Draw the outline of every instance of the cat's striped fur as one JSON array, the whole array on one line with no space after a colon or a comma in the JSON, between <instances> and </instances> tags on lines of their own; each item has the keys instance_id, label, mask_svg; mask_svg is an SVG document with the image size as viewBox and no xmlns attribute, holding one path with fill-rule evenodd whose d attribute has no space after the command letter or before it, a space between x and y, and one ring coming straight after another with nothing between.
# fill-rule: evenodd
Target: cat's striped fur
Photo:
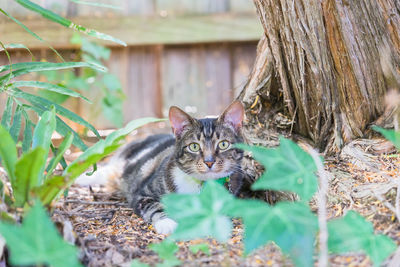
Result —
<instances>
[{"instance_id":1,"label":"cat's striped fur","mask_svg":"<svg viewBox=\"0 0 400 267\"><path fill-rule=\"evenodd\" d=\"M165 215L160 200L163 195L174 192L179 193L199 193L202 182L211 179L216 179L227 176L239 170L243 152L232 147L234 143L243 142L241 127L244 111L240 102L233 102L219 118L195 119L176 107L171 107L169 116L174 135L163 134L151 136L142 141L132 143L127 145L113 157L109 164L122 168L122 178L119 184L120 189L124 192L130 205L134 209L135 213L154 226L157 232L167 234L174 230L176 223Z\"/></svg>"}]
</instances>

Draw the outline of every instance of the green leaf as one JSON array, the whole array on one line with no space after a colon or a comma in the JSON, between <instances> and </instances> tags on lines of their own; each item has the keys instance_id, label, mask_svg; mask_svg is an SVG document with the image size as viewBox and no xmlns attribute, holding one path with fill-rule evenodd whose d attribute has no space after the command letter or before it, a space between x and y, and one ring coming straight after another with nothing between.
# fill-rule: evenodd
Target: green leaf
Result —
<instances>
[{"instance_id":1,"label":"green leaf","mask_svg":"<svg viewBox=\"0 0 400 267\"><path fill-rule=\"evenodd\" d=\"M79 135L79 134L70 127L62 120L57 116L56 117L57 124L56 127L56 131L65 137L69 132L72 132L74 137L73 141L73 145L74 145L80 149L81 151L85 151L88 148Z\"/></svg>"},{"instance_id":2,"label":"green leaf","mask_svg":"<svg viewBox=\"0 0 400 267\"><path fill-rule=\"evenodd\" d=\"M166 239L163 242L159 243L154 243L149 245L150 250L156 252L161 259L166 259L175 258L175 254L179 249L179 247L172 241Z\"/></svg>"},{"instance_id":3,"label":"green leaf","mask_svg":"<svg viewBox=\"0 0 400 267\"><path fill-rule=\"evenodd\" d=\"M140 262L140 261L136 259L132 261L130 265L130 267L149 267L151 266L145 263Z\"/></svg>"},{"instance_id":4,"label":"green leaf","mask_svg":"<svg viewBox=\"0 0 400 267\"><path fill-rule=\"evenodd\" d=\"M232 206L225 211L231 215L242 215L245 231L244 239L245 253L248 253L271 241L275 242L282 250L284 253L288 254L296 265L302 267L313 266L313 257L314 246L313 246L318 228L317 218L310 210L309 206L300 202L281 202L272 207L259 201L249 200L235 200L236 203L231 203Z\"/></svg>"},{"instance_id":5,"label":"green leaf","mask_svg":"<svg viewBox=\"0 0 400 267\"><path fill-rule=\"evenodd\" d=\"M71 145L74 137L73 136L72 132L69 132L65 137L63 141L60 145L56 152L55 156L52 158L49 164L47 170L46 168L47 173L46 178L47 180L52 173L55 168L62 158L64 154Z\"/></svg>"},{"instance_id":6,"label":"green leaf","mask_svg":"<svg viewBox=\"0 0 400 267\"><path fill-rule=\"evenodd\" d=\"M117 149L121 145L120 141L131 132L136 129L146 124L153 122L163 121L165 119L149 118L143 118L134 120L127 124L124 128L116 130L104 139L99 141L83 153L74 161L70 164L64 172L64 175L70 177L72 181L87 169L91 165L95 163L104 157Z\"/></svg>"},{"instance_id":7,"label":"green leaf","mask_svg":"<svg viewBox=\"0 0 400 267\"><path fill-rule=\"evenodd\" d=\"M13 187L14 191L14 196L16 201L15 205L19 207L23 207L26 202L30 200L30 190L35 187L39 185L43 172L47 157L46 158L47 151L41 147L37 147L37 148L22 155L22 157L17 161L16 166L15 172L16 176L16 182Z\"/></svg>"},{"instance_id":8,"label":"green leaf","mask_svg":"<svg viewBox=\"0 0 400 267\"><path fill-rule=\"evenodd\" d=\"M65 117L88 128L89 129L99 138L101 138L97 130L89 123L81 117L78 115L59 105L49 101L49 100L27 93L15 88L13 94L14 96L18 98L22 98L30 102L32 105L37 107L41 109L45 109L50 110L53 105L55 108L56 113Z\"/></svg>"},{"instance_id":9,"label":"green leaf","mask_svg":"<svg viewBox=\"0 0 400 267\"><path fill-rule=\"evenodd\" d=\"M48 151L50 148L51 138L54 131L56 127L55 110L53 107L51 111L47 111L43 113L34 130L33 137L33 142L32 147L34 148L39 146Z\"/></svg>"},{"instance_id":10,"label":"green leaf","mask_svg":"<svg viewBox=\"0 0 400 267\"><path fill-rule=\"evenodd\" d=\"M118 39L113 37L106 34L101 33L91 29L88 29L80 25L75 24L69 20L60 16L55 13L36 4L28 0L14 0L18 3L26 8L31 10L37 13L50 20L68 28L71 28L78 31L86 34L93 37L118 43L126 47L126 43Z\"/></svg>"},{"instance_id":11,"label":"green leaf","mask_svg":"<svg viewBox=\"0 0 400 267\"><path fill-rule=\"evenodd\" d=\"M267 171L252 185L252 189L258 190L261 189L268 189L286 191L291 191L296 193L304 200L310 200L316 191L318 186L317 178L315 174L317 168L311 156L300 148L297 144L288 139L281 137L280 140L280 145L278 148L268 149L261 147L249 146L241 144L237 145L238 148L252 152L254 158L266 167Z\"/></svg>"},{"instance_id":12,"label":"green leaf","mask_svg":"<svg viewBox=\"0 0 400 267\"><path fill-rule=\"evenodd\" d=\"M400 150L400 132L396 132L395 130L389 130L376 126L372 126L372 129L375 131L380 133L395 146L397 150Z\"/></svg>"},{"instance_id":13,"label":"green leaf","mask_svg":"<svg viewBox=\"0 0 400 267\"><path fill-rule=\"evenodd\" d=\"M112 91L116 91L121 89L122 88L121 83L117 76L113 74L107 73L103 76L102 81L107 88L108 89Z\"/></svg>"},{"instance_id":14,"label":"green leaf","mask_svg":"<svg viewBox=\"0 0 400 267\"><path fill-rule=\"evenodd\" d=\"M88 67L103 72L108 71L104 66L96 65L91 63L85 62L65 62L61 63L43 62L24 62L22 63L17 63L10 65L0 66L0 73L6 71L10 70L12 67L13 71L6 75L0 77L0 85L12 78L29 73L36 72L67 69L82 67Z\"/></svg>"},{"instance_id":15,"label":"green leaf","mask_svg":"<svg viewBox=\"0 0 400 267\"><path fill-rule=\"evenodd\" d=\"M122 7L113 5L100 3L90 2L78 0L68 0L70 1L78 4L89 5L99 7L109 8L114 9L122 10Z\"/></svg>"},{"instance_id":16,"label":"green leaf","mask_svg":"<svg viewBox=\"0 0 400 267\"><path fill-rule=\"evenodd\" d=\"M199 243L201 244L197 244L189 246L189 250L194 254L196 254L200 251L202 251L204 254L209 255L210 255L210 252L208 244L204 243Z\"/></svg>"},{"instance_id":17,"label":"green leaf","mask_svg":"<svg viewBox=\"0 0 400 267\"><path fill-rule=\"evenodd\" d=\"M168 215L178 223L178 225L175 231L170 237L173 238L187 240L206 237L213 237L220 241L224 242L229 238L232 228L232 222L224 213L224 209L227 204L233 200L233 196L228 193L226 189L215 181L208 181L198 195L184 194L170 194L163 197L162 202Z\"/></svg>"},{"instance_id":18,"label":"green leaf","mask_svg":"<svg viewBox=\"0 0 400 267\"><path fill-rule=\"evenodd\" d=\"M18 140L19 135L21 127L21 117L22 113L21 108L22 107L18 106L17 107L14 114L13 121L12 125L10 129L10 134L14 141L15 142L19 141Z\"/></svg>"},{"instance_id":19,"label":"green leaf","mask_svg":"<svg viewBox=\"0 0 400 267\"><path fill-rule=\"evenodd\" d=\"M152 251L157 252L158 256L164 261L160 264L155 265L158 267L171 267L176 266L181 264L181 261L176 258L175 254L179 249L175 242L174 242L167 239L162 242L157 244L150 244L149 247Z\"/></svg>"},{"instance_id":20,"label":"green leaf","mask_svg":"<svg viewBox=\"0 0 400 267\"><path fill-rule=\"evenodd\" d=\"M45 180L43 185L37 187L32 190L34 193L40 200L45 206L50 205L54 199L60 195L62 191L66 189L69 185L69 180L62 176L54 176Z\"/></svg>"},{"instance_id":21,"label":"green leaf","mask_svg":"<svg viewBox=\"0 0 400 267\"><path fill-rule=\"evenodd\" d=\"M83 151L84 151L88 148L87 147L80 137L78 133L77 133L62 120L57 116L56 117L56 131L65 137L69 132L72 132L74 136L73 142L73 146L74 145ZM45 110L38 106L29 106L27 105L25 106L33 110L39 115L43 114L46 110Z\"/></svg>"},{"instance_id":22,"label":"green leaf","mask_svg":"<svg viewBox=\"0 0 400 267\"><path fill-rule=\"evenodd\" d=\"M107 60L109 59L111 53L110 49L103 46L97 44L86 39L87 38L82 38L82 43L81 50L86 53L88 53L98 60L102 59Z\"/></svg>"},{"instance_id":23,"label":"green leaf","mask_svg":"<svg viewBox=\"0 0 400 267\"><path fill-rule=\"evenodd\" d=\"M20 49L24 49L28 51L32 58L32 61L35 61L35 58L33 54L29 48L23 44L17 43L13 43L11 44L6 44L5 47L7 49L13 49L17 48ZM3 51L2 47L1 49L0 47L0 51Z\"/></svg>"},{"instance_id":24,"label":"green leaf","mask_svg":"<svg viewBox=\"0 0 400 267\"><path fill-rule=\"evenodd\" d=\"M63 57L49 44L39 36L35 33L33 32L21 22L11 15L4 10L0 8L0 12L2 13L11 19L17 24L20 26L27 32L35 38L42 42L46 43L53 52L63 61L64 61ZM33 59L33 54L30 52L32 56Z\"/></svg>"},{"instance_id":25,"label":"green leaf","mask_svg":"<svg viewBox=\"0 0 400 267\"><path fill-rule=\"evenodd\" d=\"M102 111L106 118L117 127L121 127L123 124L123 100L119 97L109 93L102 100Z\"/></svg>"},{"instance_id":26,"label":"green leaf","mask_svg":"<svg viewBox=\"0 0 400 267\"><path fill-rule=\"evenodd\" d=\"M69 267L82 266L77 259L77 249L71 245L67 244L62 238L39 202L37 202L26 215L24 220L21 226L13 225L4 222L0 222L0 233L6 240L7 245L10 251L10 262L14 265L50 265L60 267Z\"/></svg>"},{"instance_id":27,"label":"green leaf","mask_svg":"<svg viewBox=\"0 0 400 267\"><path fill-rule=\"evenodd\" d=\"M24 113L25 120L25 124L24 135L23 139L22 148L23 152L27 152L30 149L33 137L32 132L32 130L33 124L27 116L27 114L25 118L25 114Z\"/></svg>"},{"instance_id":28,"label":"green leaf","mask_svg":"<svg viewBox=\"0 0 400 267\"><path fill-rule=\"evenodd\" d=\"M48 83L44 82L34 81L17 81L13 83L12 82L11 86L16 87L31 87L40 88L49 91L58 93L64 95L66 95L74 97L78 97L83 99L90 103L91 103L91 101L79 93L65 87Z\"/></svg>"},{"instance_id":29,"label":"green leaf","mask_svg":"<svg viewBox=\"0 0 400 267\"><path fill-rule=\"evenodd\" d=\"M11 125L12 114L13 108L13 99L10 95L7 100L6 105L4 109L2 117L1 124L6 130L10 129Z\"/></svg>"},{"instance_id":30,"label":"green leaf","mask_svg":"<svg viewBox=\"0 0 400 267\"><path fill-rule=\"evenodd\" d=\"M329 232L328 244L329 250L334 253L360 252L364 252L370 257L374 264L374 266L380 266L383 261L392 253L394 252L397 246L393 240L384 235L375 235L374 232L373 225L364 219L361 215L354 211L349 211L344 217L337 219L328 222L328 234Z\"/></svg>"},{"instance_id":31,"label":"green leaf","mask_svg":"<svg viewBox=\"0 0 400 267\"><path fill-rule=\"evenodd\" d=\"M41 117L36 126L34 130L33 137L32 148L41 147L44 149L45 153L43 156L45 162L46 162L48 155L50 147L52 135L56 128L56 124L55 111L54 107L52 105L51 111L47 111L42 113ZM38 181L36 185L42 184L45 167L45 164L43 164L39 176Z\"/></svg>"},{"instance_id":32,"label":"green leaf","mask_svg":"<svg viewBox=\"0 0 400 267\"><path fill-rule=\"evenodd\" d=\"M4 127L0 125L0 154L1 162L8 174L12 187L14 187L16 179L15 178L15 165L17 161L17 152L16 145L9 133Z\"/></svg>"}]
</instances>

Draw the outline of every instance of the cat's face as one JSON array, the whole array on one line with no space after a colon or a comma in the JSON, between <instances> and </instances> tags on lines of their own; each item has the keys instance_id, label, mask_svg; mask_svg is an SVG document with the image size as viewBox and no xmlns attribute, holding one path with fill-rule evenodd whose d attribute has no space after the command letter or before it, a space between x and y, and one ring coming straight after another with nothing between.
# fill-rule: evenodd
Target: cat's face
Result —
<instances>
[{"instance_id":1,"label":"cat's face","mask_svg":"<svg viewBox=\"0 0 400 267\"><path fill-rule=\"evenodd\" d=\"M171 107L170 112L170 119L176 139L175 156L179 167L186 173L200 180L216 179L227 176L239 168L240 162L243 156L243 151L233 148L233 144L243 142L243 138L241 132L241 128L244 112L242 104L236 100L217 118L195 119L176 107Z\"/></svg>"}]
</instances>

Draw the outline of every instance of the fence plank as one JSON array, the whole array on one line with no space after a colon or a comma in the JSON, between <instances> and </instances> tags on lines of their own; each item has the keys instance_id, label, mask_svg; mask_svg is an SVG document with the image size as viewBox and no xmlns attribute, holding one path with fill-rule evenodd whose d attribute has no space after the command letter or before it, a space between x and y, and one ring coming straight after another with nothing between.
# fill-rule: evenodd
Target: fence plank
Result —
<instances>
[{"instance_id":1,"label":"fence plank","mask_svg":"<svg viewBox=\"0 0 400 267\"><path fill-rule=\"evenodd\" d=\"M256 9L254 4L252 0L230 0L230 11L240 13L247 12L256 14Z\"/></svg>"},{"instance_id":2,"label":"fence plank","mask_svg":"<svg viewBox=\"0 0 400 267\"><path fill-rule=\"evenodd\" d=\"M233 71L232 76L233 74L233 83L234 97L237 97L245 84L250 73L251 72L256 55L256 51L257 43L252 43L250 44L238 44L232 45Z\"/></svg>"},{"instance_id":3,"label":"fence plank","mask_svg":"<svg viewBox=\"0 0 400 267\"><path fill-rule=\"evenodd\" d=\"M206 115L219 114L228 103L232 100L230 68L230 57L228 51L222 47L212 46L206 46L202 47L178 47L166 48L164 54L162 67L163 101L163 111L165 115L170 105L177 105L189 112L201 117Z\"/></svg>"},{"instance_id":4,"label":"fence plank","mask_svg":"<svg viewBox=\"0 0 400 267\"><path fill-rule=\"evenodd\" d=\"M220 13L228 11L229 7L229 0L200 0L196 1L190 0L156 0L156 4L158 13L165 15L172 15L172 16L176 15L189 14L201 14Z\"/></svg>"},{"instance_id":5,"label":"fence plank","mask_svg":"<svg viewBox=\"0 0 400 267\"><path fill-rule=\"evenodd\" d=\"M158 102L159 97L157 80L158 76L156 52L154 47L140 47L142 48L129 49L129 61L127 72L127 79L128 85L125 91L127 97L124 108L125 118L126 121L146 116L157 116L159 107L154 104Z\"/></svg>"},{"instance_id":6,"label":"fence plank","mask_svg":"<svg viewBox=\"0 0 400 267\"><path fill-rule=\"evenodd\" d=\"M77 17L73 19L74 22L100 31L106 33L123 40L129 45L173 44L181 44L215 42L254 41L259 39L263 31L261 26L256 16L240 15L231 15L217 15L182 17L158 18L140 17L117 17L107 18L107 23L104 23L104 18L91 18ZM50 41L55 48L71 48L70 39L73 33L72 30L42 19L23 21L29 28L46 40ZM22 30L19 26L12 22L4 22L0 30L0 36L5 40L11 43L20 43L29 44L30 49L48 47L45 43L40 42ZM105 44L111 46L117 46L117 43L103 42Z\"/></svg>"}]
</instances>

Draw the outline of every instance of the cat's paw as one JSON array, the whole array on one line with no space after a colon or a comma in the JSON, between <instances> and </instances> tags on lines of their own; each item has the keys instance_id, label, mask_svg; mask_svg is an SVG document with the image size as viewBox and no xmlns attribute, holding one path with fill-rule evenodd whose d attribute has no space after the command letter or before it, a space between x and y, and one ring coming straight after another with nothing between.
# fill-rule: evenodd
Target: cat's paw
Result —
<instances>
[{"instance_id":1,"label":"cat's paw","mask_svg":"<svg viewBox=\"0 0 400 267\"><path fill-rule=\"evenodd\" d=\"M163 218L154 223L154 227L157 233L160 234L170 234L176 229L177 225L177 223L173 220L169 218Z\"/></svg>"}]
</instances>

